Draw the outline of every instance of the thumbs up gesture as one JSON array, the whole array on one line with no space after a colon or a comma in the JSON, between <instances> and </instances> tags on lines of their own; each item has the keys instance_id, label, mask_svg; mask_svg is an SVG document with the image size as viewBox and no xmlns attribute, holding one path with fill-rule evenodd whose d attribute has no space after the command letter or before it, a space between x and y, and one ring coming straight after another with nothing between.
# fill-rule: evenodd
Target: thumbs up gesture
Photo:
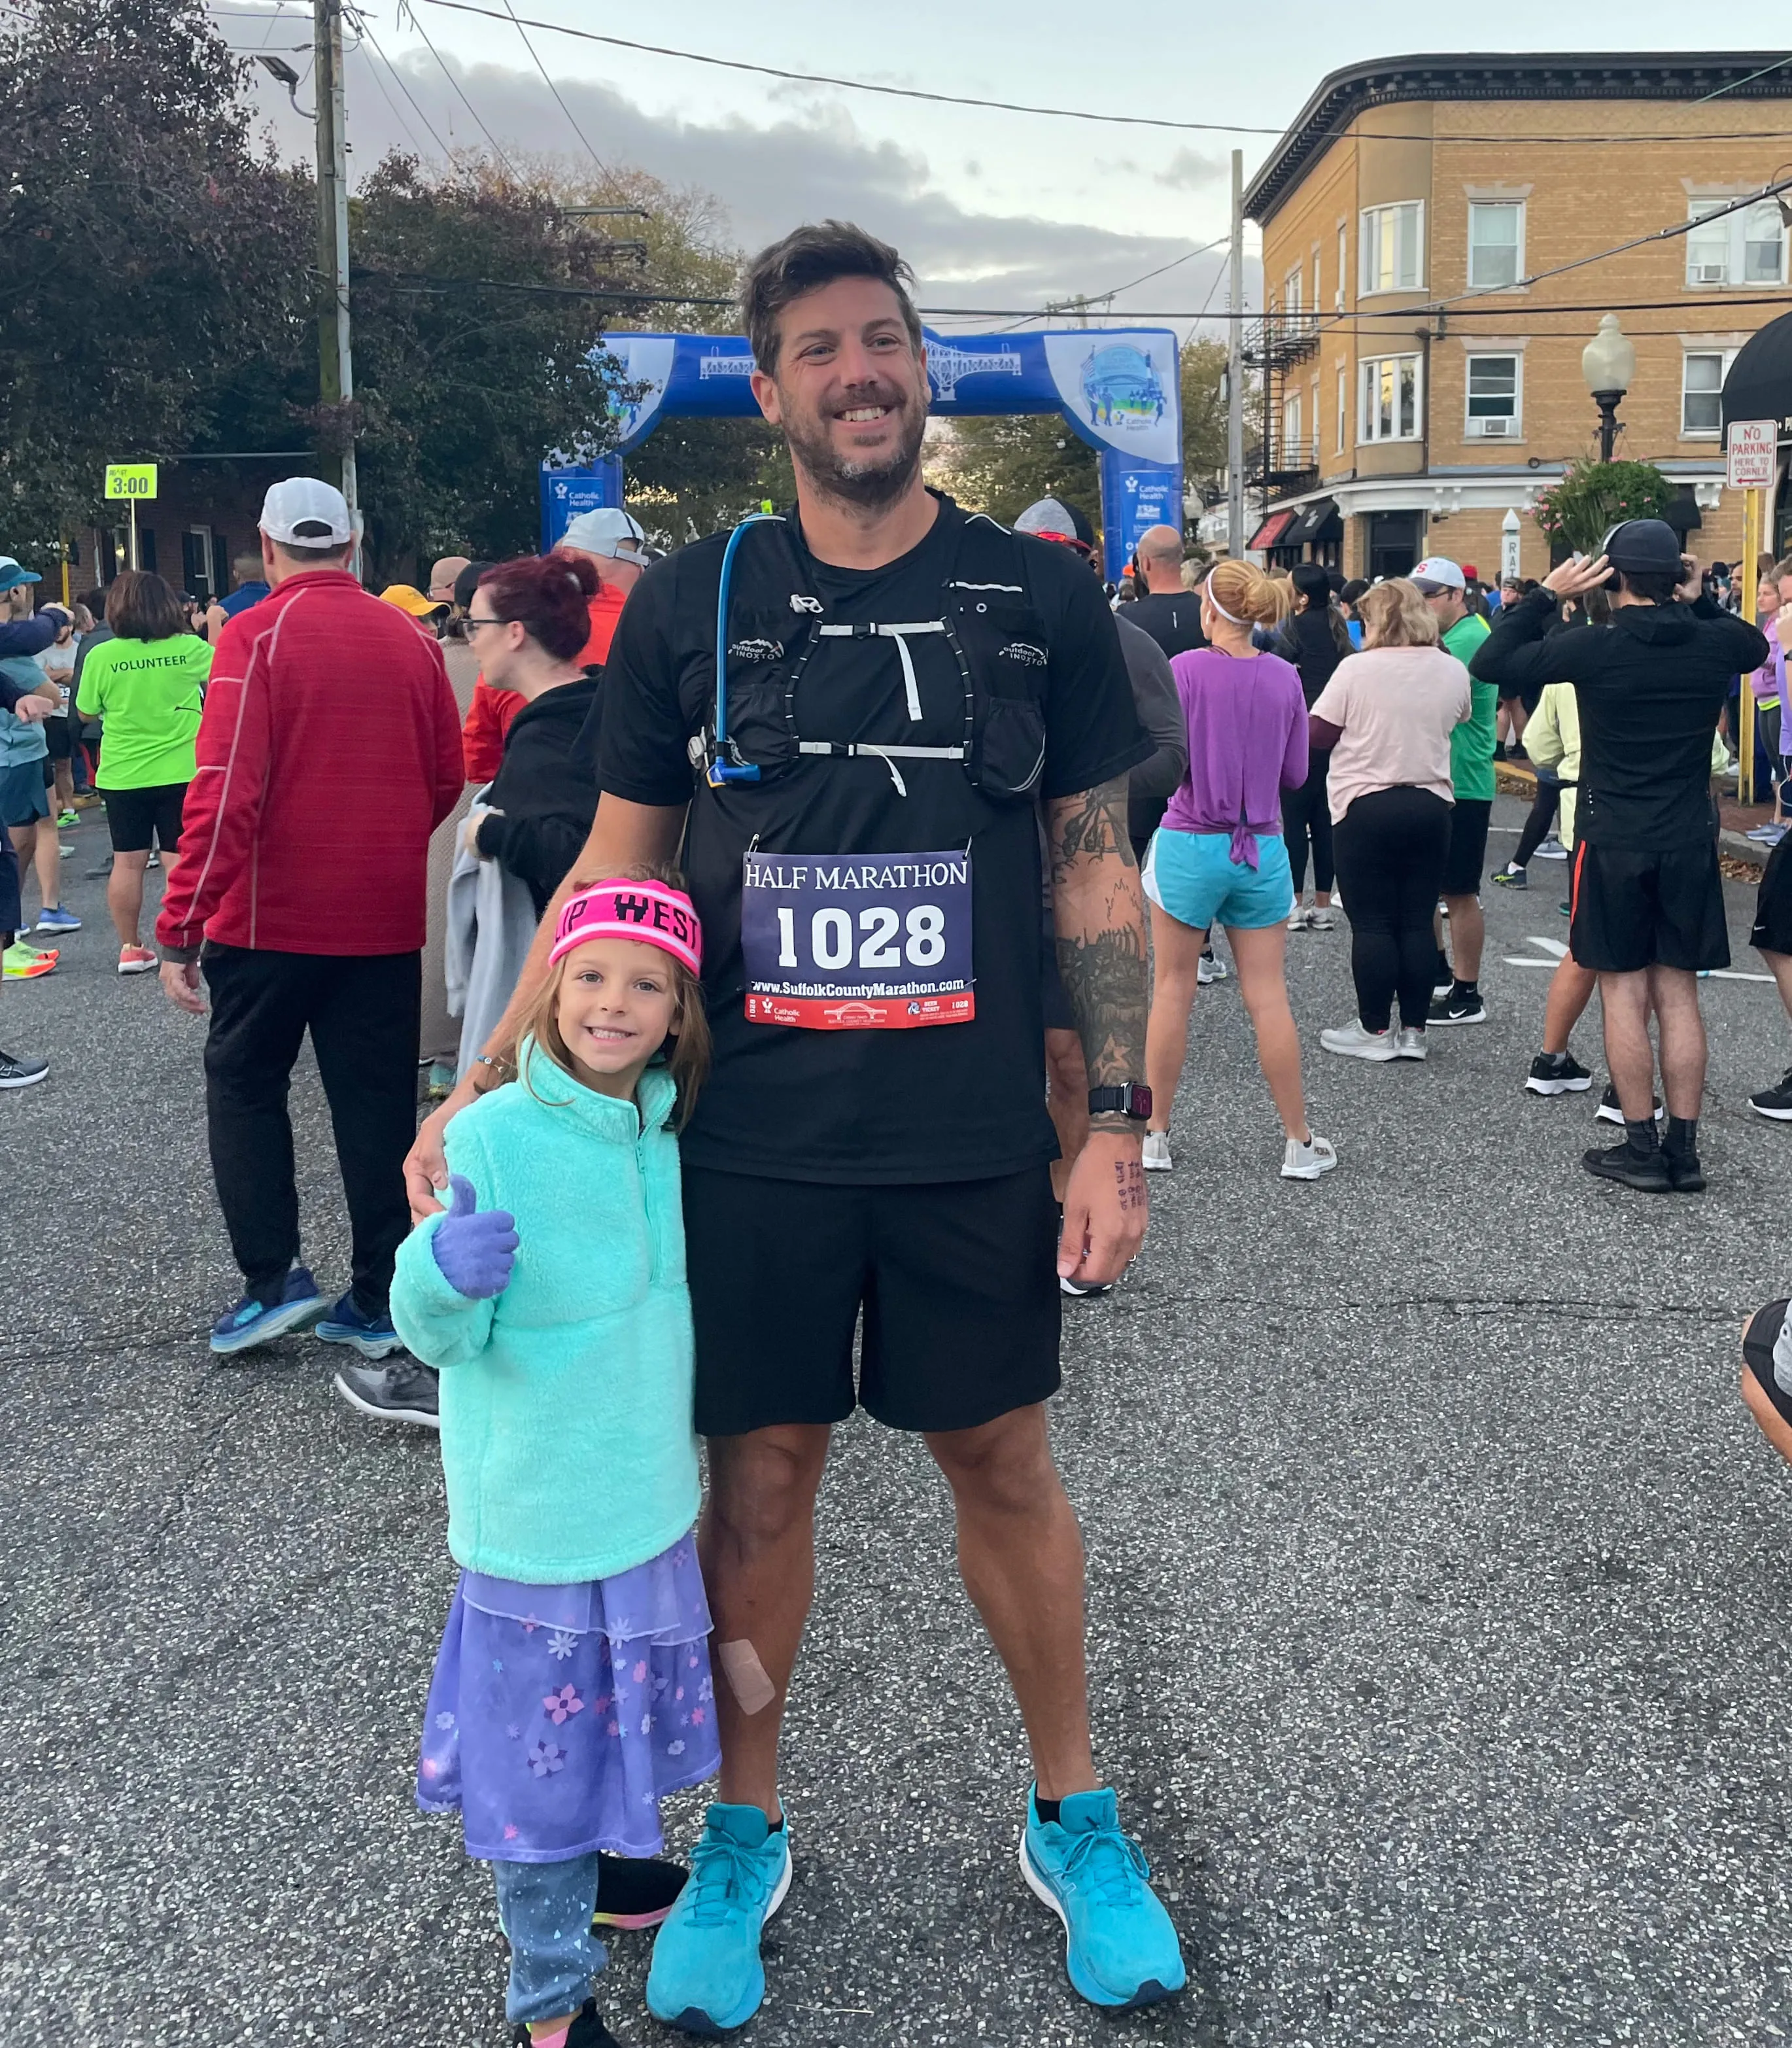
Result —
<instances>
[{"instance_id":1,"label":"thumbs up gesture","mask_svg":"<svg viewBox=\"0 0 1792 2048\"><path fill-rule=\"evenodd\" d=\"M452 1176L450 1207L433 1235L432 1247L436 1263L449 1286L467 1299L479 1300L498 1296L510 1283L519 1241L513 1215L503 1210L479 1211L475 1189L465 1175Z\"/></svg>"}]
</instances>

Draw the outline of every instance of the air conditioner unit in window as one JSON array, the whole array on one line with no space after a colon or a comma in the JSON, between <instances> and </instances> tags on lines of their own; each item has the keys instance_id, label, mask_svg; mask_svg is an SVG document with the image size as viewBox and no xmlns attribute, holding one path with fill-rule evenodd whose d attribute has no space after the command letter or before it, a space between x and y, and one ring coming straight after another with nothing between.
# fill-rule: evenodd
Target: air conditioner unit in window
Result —
<instances>
[{"instance_id":1,"label":"air conditioner unit in window","mask_svg":"<svg viewBox=\"0 0 1792 2048\"><path fill-rule=\"evenodd\" d=\"M1722 284L1727 281L1727 265L1722 262L1693 264L1691 267L1691 281L1698 284Z\"/></svg>"},{"instance_id":2,"label":"air conditioner unit in window","mask_svg":"<svg viewBox=\"0 0 1792 2048\"><path fill-rule=\"evenodd\" d=\"M1479 419L1472 423L1482 438L1501 438L1511 436L1515 422L1508 417L1490 417Z\"/></svg>"}]
</instances>

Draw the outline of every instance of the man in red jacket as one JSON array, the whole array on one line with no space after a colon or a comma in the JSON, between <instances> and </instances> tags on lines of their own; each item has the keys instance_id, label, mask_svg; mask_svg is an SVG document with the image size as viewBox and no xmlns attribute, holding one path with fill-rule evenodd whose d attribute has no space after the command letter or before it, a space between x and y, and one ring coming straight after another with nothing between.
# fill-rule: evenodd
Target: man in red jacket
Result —
<instances>
[{"instance_id":1,"label":"man in red jacket","mask_svg":"<svg viewBox=\"0 0 1792 2048\"><path fill-rule=\"evenodd\" d=\"M201 964L212 1003L205 1057L208 1138L219 1197L246 1292L212 1326L211 1348L235 1353L316 1319L316 1334L376 1362L337 1374L338 1388L367 1413L434 1425L434 1376L401 1353L386 1306L395 1251L409 1226L401 1163L414 1135L428 842L463 789L457 708L439 647L400 611L364 592L348 568L355 534L343 495L318 479L295 477L269 490L260 524L269 598L227 622L216 645L176 863L157 921L163 987L179 1007L202 1015ZM288 1095L291 1072L308 1027L330 1107L352 1231L352 1286L329 1310L302 1264Z\"/></svg>"}]
</instances>

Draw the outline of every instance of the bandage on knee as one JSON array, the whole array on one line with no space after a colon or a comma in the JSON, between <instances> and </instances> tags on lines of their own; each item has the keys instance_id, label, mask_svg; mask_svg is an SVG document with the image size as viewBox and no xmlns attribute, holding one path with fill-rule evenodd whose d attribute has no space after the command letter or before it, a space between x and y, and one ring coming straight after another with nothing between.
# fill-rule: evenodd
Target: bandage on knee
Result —
<instances>
[{"instance_id":1,"label":"bandage on knee","mask_svg":"<svg viewBox=\"0 0 1792 2048\"><path fill-rule=\"evenodd\" d=\"M762 1710L775 1700L778 1693L750 1642L741 1639L720 1644L717 1653L724 1677L743 1712L751 1716Z\"/></svg>"}]
</instances>

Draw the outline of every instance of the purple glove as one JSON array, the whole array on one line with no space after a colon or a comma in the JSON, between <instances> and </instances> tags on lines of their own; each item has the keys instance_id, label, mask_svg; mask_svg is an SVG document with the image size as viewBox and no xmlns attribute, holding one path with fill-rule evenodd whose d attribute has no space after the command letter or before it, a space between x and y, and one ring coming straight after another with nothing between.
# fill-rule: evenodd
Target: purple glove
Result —
<instances>
[{"instance_id":1,"label":"purple glove","mask_svg":"<svg viewBox=\"0 0 1792 2048\"><path fill-rule=\"evenodd\" d=\"M475 1191L467 1177L456 1173L451 1177L451 1204L445 1217L435 1232L431 1244L437 1266L452 1290L467 1299L479 1300L498 1296L510 1283L519 1240L513 1215L502 1210L478 1211Z\"/></svg>"}]
</instances>

